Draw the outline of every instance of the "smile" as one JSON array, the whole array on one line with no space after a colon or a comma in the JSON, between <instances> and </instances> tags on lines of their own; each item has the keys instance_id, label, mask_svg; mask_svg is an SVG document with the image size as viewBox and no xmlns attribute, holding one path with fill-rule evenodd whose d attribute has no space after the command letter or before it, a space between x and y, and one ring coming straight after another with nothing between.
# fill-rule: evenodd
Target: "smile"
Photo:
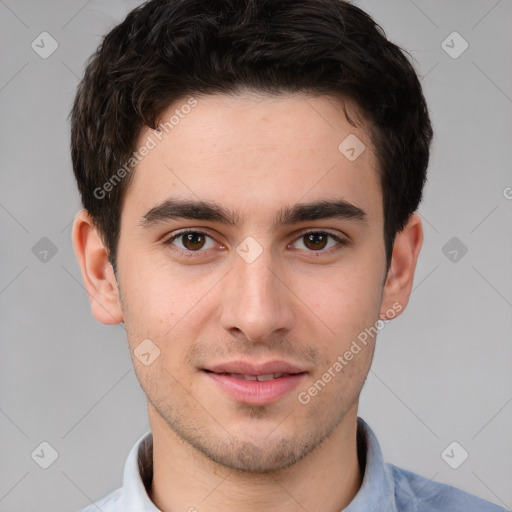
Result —
<instances>
[{"instance_id":1,"label":"smile","mask_svg":"<svg viewBox=\"0 0 512 512\"><path fill-rule=\"evenodd\" d=\"M275 403L297 388L309 373L282 362L277 362L259 366L259 370L257 365L249 365L241 363L228 364L203 370L203 373L214 386L223 394L236 402L252 405L266 405Z\"/></svg>"},{"instance_id":2,"label":"smile","mask_svg":"<svg viewBox=\"0 0 512 512\"><path fill-rule=\"evenodd\" d=\"M277 373L272 373L261 375L254 375L234 373L223 373L218 375L227 375L235 378L252 381L256 381L262 382L280 378L291 375L286 373L279 372Z\"/></svg>"}]
</instances>

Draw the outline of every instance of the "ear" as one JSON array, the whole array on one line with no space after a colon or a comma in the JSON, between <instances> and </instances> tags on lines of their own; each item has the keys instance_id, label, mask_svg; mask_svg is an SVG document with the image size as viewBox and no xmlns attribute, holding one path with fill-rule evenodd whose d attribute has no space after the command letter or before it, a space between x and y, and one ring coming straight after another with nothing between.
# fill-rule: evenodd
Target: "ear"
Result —
<instances>
[{"instance_id":1,"label":"ear","mask_svg":"<svg viewBox=\"0 0 512 512\"><path fill-rule=\"evenodd\" d=\"M112 266L108 260L108 252L90 216L86 210L82 210L75 218L72 233L73 246L80 266L83 280L91 302L91 310L94 317L103 324L112 325L123 322L123 317L121 307L117 282Z\"/></svg>"},{"instance_id":2,"label":"ear","mask_svg":"<svg viewBox=\"0 0 512 512\"><path fill-rule=\"evenodd\" d=\"M380 315L381 319L393 318L402 312L407 305L411 293L415 270L417 261L423 241L423 231L421 219L418 214L412 214L409 219L406 225L396 236L393 248L392 258L383 291L383 298L381 306ZM391 310L394 314L390 317Z\"/></svg>"}]
</instances>

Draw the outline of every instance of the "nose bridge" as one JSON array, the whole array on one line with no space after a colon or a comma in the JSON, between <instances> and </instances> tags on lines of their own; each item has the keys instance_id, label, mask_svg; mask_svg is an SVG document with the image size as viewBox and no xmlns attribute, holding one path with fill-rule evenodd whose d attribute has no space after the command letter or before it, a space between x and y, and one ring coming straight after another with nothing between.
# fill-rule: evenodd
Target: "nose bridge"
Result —
<instances>
[{"instance_id":1,"label":"nose bridge","mask_svg":"<svg viewBox=\"0 0 512 512\"><path fill-rule=\"evenodd\" d=\"M287 330L292 326L293 314L290 301L289 292L279 278L279 264L269 250L261 250L257 257L247 258L243 251L244 247L241 243L242 252L236 256L233 270L228 274L229 284L229 290L223 297L220 321L223 328L228 331L238 330L243 332L250 341L263 341L278 330ZM254 247L249 247L249 252L254 250Z\"/></svg>"}]
</instances>

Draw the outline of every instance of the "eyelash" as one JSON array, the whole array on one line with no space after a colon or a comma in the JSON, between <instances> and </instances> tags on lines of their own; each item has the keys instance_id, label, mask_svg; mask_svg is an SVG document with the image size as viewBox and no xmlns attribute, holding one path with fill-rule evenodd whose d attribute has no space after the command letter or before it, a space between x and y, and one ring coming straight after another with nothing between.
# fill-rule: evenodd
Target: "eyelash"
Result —
<instances>
[{"instance_id":1,"label":"eyelash","mask_svg":"<svg viewBox=\"0 0 512 512\"><path fill-rule=\"evenodd\" d=\"M203 235L214 240L214 238L206 232L195 229L187 229L174 234L163 241L164 245L168 247L173 251L178 253L186 257L196 257L207 251L202 249L195 251L187 250L183 250L174 246L173 243L176 239L188 234L196 234ZM328 236L337 242L339 246L345 246L349 243L347 240L339 237L330 232L319 230L309 230L300 234L294 241L295 242L300 239L303 238L309 234L320 234ZM313 254L324 254L334 252L332 247L326 250L322 249L317 251L311 250L307 251Z\"/></svg>"}]
</instances>

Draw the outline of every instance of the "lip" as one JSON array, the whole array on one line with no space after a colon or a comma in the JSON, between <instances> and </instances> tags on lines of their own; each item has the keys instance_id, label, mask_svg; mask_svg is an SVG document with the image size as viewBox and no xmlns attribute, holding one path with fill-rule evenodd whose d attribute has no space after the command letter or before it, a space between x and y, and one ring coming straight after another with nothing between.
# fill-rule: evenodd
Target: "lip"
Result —
<instances>
[{"instance_id":1,"label":"lip","mask_svg":"<svg viewBox=\"0 0 512 512\"><path fill-rule=\"evenodd\" d=\"M264 363L252 363L241 361L235 361L211 366L203 370L204 375L216 384L224 393L237 402L252 405L263 405L275 403L298 386L307 375L307 371L295 365L282 361L271 361ZM281 373L288 374L281 377L264 381L256 381L235 377L228 374L262 375L274 374Z\"/></svg>"},{"instance_id":2,"label":"lip","mask_svg":"<svg viewBox=\"0 0 512 512\"><path fill-rule=\"evenodd\" d=\"M205 367L205 370L216 373L234 373L252 375L264 375L272 373L281 373L296 374L305 372L308 370L284 361L275 360L277 361L269 361L262 363L253 363L246 361L235 361L222 363Z\"/></svg>"}]
</instances>

